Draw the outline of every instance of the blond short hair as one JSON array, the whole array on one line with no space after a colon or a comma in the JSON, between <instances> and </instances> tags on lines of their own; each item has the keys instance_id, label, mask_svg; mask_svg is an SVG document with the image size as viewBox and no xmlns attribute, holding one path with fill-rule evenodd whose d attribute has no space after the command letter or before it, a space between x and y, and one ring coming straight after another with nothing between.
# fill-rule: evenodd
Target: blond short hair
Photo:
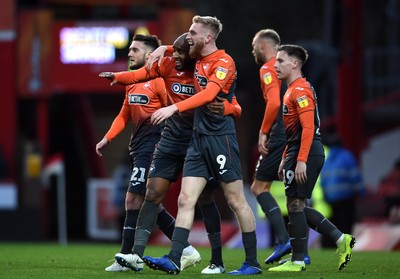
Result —
<instances>
[{"instance_id":1,"label":"blond short hair","mask_svg":"<svg viewBox=\"0 0 400 279\"><path fill-rule=\"evenodd\" d=\"M216 39L223 28L223 26L219 19L215 17L209 16L201 16L197 15L193 17L192 22L195 23L200 23L202 24L210 30L213 34L215 38Z\"/></svg>"}]
</instances>

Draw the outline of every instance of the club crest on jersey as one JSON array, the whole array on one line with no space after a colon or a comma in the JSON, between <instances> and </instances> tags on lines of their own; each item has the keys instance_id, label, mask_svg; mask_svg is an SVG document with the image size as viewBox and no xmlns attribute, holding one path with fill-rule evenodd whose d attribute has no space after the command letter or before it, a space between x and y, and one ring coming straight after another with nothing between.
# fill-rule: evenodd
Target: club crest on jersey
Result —
<instances>
[{"instance_id":1,"label":"club crest on jersey","mask_svg":"<svg viewBox=\"0 0 400 279\"><path fill-rule=\"evenodd\" d=\"M221 80L225 79L226 75L227 75L228 71L227 69L222 67L219 67L217 68L216 77Z\"/></svg>"},{"instance_id":2,"label":"club crest on jersey","mask_svg":"<svg viewBox=\"0 0 400 279\"><path fill-rule=\"evenodd\" d=\"M297 103L299 104L300 108L303 108L308 106L308 101L306 95L304 95L296 99Z\"/></svg>"},{"instance_id":3,"label":"club crest on jersey","mask_svg":"<svg viewBox=\"0 0 400 279\"><path fill-rule=\"evenodd\" d=\"M129 94L128 97L128 103L134 105L147 105L149 102L149 97L147 95L143 94Z\"/></svg>"},{"instance_id":4,"label":"club crest on jersey","mask_svg":"<svg viewBox=\"0 0 400 279\"><path fill-rule=\"evenodd\" d=\"M270 72L267 72L267 73L263 75L263 80L266 85L270 84L272 81L272 76Z\"/></svg>"},{"instance_id":5,"label":"club crest on jersey","mask_svg":"<svg viewBox=\"0 0 400 279\"><path fill-rule=\"evenodd\" d=\"M177 83L173 83L171 87L172 91L176 94L190 95L190 96L194 94L194 85L183 84Z\"/></svg>"}]
</instances>

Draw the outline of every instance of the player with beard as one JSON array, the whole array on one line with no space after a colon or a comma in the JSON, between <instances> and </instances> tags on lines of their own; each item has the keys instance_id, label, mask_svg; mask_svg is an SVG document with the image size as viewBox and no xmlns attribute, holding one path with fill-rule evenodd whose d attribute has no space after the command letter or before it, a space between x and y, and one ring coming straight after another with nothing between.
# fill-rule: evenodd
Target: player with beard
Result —
<instances>
[{"instance_id":1,"label":"player with beard","mask_svg":"<svg viewBox=\"0 0 400 279\"><path fill-rule=\"evenodd\" d=\"M260 83L266 105L262 124L259 133L258 148L260 155L256 168L254 180L251 186L251 191L255 196L263 211L270 223L277 238L278 244L275 250L264 262L268 264L277 261L283 256L291 251L289 236L285 226L281 211L276 201L269 191L274 180L279 180L278 173L278 168L286 143L285 131L282 120L281 97L281 93L282 81L277 78L276 72L273 66L275 62L276 50L280 43L280 38L277 32L271 29L263 29L256 33L252 41L253 53L256 63L261 64L260 73Z\"/></svg>"},{"instance_id":2,"label":"player with beard","mask_svg":"<svg viewBox=\"0 0 400 279\"><path fill-rule=\"evenodd\" d=\"M223 50L218 50L216 40L222 29L222 24L217 18L208 16L194 16L187 38L190 45L190 57L196 57L195 72L195 93L192 97L159 110L152 115L152 123L156 125L167 119L176 113L181 113L188 110L195 109L193 133L184 164L182 184L178 202L178 211L172 241L172 246L169 254L159 258L146 256L142 259L150 268L161 270L171 274L177 274L180 270L180 264L179 260L193 224L195 205L209 178L214 177L221 182L221 186L228 204L235 214L240 225L245 253L245 261L240 268L228 273L232 275L250 275L262 273L257 260L257 243L255 231L255 219L253 213L244 196L239 150L234 122L231 116L220 115L210 112L207 105L218 96L229 101L233 98L236 85L236 69L233 59Z\"/></svg>"},{"instance_id":3,"label":"player with beard","mask_svg":"<svg viewBox=\"0 0 400 279\"><path fill-rule=\"evenodd\" d=\"M181 172L193 129L193 109L182 113L178 113L166 120L166 124L160 140L155 151L148 179L145 200L139 214L132 254L117 255L117 261L126 266L137 268L143 266L142 258L151 232L156 221L158 206L165 197L172 182L177 181ZM189 58L189 45L186 39L187 32L178 37L174 42L172 57L164 57L160 64L154 64L152 68L145 67L133 72L120 72L116 73L106 72L100 74L100 76L110 79L112 84L121 84L126 85L144 81L159 77L164 79L168 93L168 103L173 104L186 99L194 94L193 73L195 60ZM213 179L203 191L198 202L202 213L212 250L212 256L209 266L202 271L203 274L218 274L224 272L224 265L222 259L222 247L220 231L220 215L213 198L213 189L217 183ZM212 103L210 109L218 113L232 114L236 117L240 116L241 109L237 102L233 105L227 101ZM200 261L200 256L197 252L190 254L184 249L181 259L181 270ZM169 226L173 231L174 223Z\"/></svg>"}]
</instances>

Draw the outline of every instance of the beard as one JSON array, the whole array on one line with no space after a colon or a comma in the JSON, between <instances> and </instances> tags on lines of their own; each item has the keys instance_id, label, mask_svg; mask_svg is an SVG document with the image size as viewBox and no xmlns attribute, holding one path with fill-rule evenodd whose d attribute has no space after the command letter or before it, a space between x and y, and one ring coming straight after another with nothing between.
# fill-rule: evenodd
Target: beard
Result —
<instances>
[{"instance_id":1,"label":"beard","mask_svg":"<svg viewBox=\"0 0 400 279\"><path fill-rule=\"evenodd\" d=\"M205 44L203 43L205 42L198 42L196 43L190 47L189 54L190 58L193 59L197 57L200 53Z\"/></svg>"},{"instance_id":2,"label":"beard","mask_svg":"<svg viewBox=\"0 0 400 279\"><path fill-rule=\"evenodd\" d=\"M134 64L129 64L129 69L132 70L136 70L144 66L146 62L145 59L145 57L141 58L143 59L139 59L134 62Z\"/></svg>"},{"instance_id":3,"label":"beard","mask_svg":"<svg viewBox=\"0 0 400 279\"><path fill-rule=\"evenodd\" d=\"M255 57L255 61L256 63L261 65L265 63L262 55L258 53L256 53Z\"/></svg>"},{"instance_id":4,"label":"beard","mask_svg":"<svg viewBox=\"0 0 400 279\"><path fill-rule=\"evenodd\" d=\"M129 70L136 70L142 67L137 63L133 64L130 64L129 66Z\"/></svg>"}]
</instances>

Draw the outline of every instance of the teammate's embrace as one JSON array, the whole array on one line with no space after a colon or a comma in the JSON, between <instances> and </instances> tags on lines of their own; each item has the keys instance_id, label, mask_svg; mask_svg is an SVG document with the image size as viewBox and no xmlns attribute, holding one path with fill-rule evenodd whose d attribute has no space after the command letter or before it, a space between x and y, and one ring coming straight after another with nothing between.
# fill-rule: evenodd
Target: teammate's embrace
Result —
<instances>
[{"instance_id":1,"label":"teammate's embrace","mask_svg":"<svg viewBox=\"0 0 400 279\"><path fill-rule=\"evenodd\" d=\"M117 261L132 268L142 267L142 263L137 266L136 262L141 262L148 241L149 235L153 228L157 214L158 205L162 202L172 182L177 180L183 168L183 164L192 134L193 128L193 109L184 112L175 114L167 120L160 140L155 151L152 164L149 174L145 199L139 215L133 249L133 254L117 255ZM173 104L186 99L194 94L194 60L189 58L189 45L186 39L187 32L177 38L174 43L172 57L164 57L160 64L154 63L151 69L145 67L133 72L103 73L99 75L110 79L113 84L117 83L126 85L160 77L164 79L168 93L168 104ZM209 183L201 195L199 202L212 250L212 256L209 266L202 270L203 274L216 274L223 273L225 269L222 258L222 248L220 232L220 215L213 198L213 183ZM212 111L229 114L239 117L241 112L240 106L234 100L234 105L226 101L220 103L216 101L208 108ZM181 270L200 261L200 256L195 250L193 254L185 248L181 258ZM174 228L174 223L170 225L171 233Z\"/></svg>"},{"instance_id":2,"label":"teammate's embrace","mask_svg":"<svg viewBox=\"0 0 400 279\"><path fill-rule=\"evenodd\" d=\"M239 150L233 117L216 114L210 111L208 104L218 96L229 101L233 98L236 85L236 68L233 59L223 50L218 50L215 41L222 29L222 25L217 18L208 16L194 16L187 38L190 46L190 57L196 57L195 84L196 94L185 100L158 110L152 116L152 123L157 124L179 112L195 109L194 122L194 128L184 164L182 184L178 202L178 210L170 253L160 258L144 257L143 261L151 268L161 270L171 274L176 274L180 272L179 260L182 253L183 245L187 240L193 224L195 205L209 178L213 177L220 181L226 199L238 220L241 229L244 248L246 256L245 261L241 267L228 273L235 275L246 275L257 274L262 272L257 260L257 253L254 215L244 196Z\"/></svg>"}]
</instances>

